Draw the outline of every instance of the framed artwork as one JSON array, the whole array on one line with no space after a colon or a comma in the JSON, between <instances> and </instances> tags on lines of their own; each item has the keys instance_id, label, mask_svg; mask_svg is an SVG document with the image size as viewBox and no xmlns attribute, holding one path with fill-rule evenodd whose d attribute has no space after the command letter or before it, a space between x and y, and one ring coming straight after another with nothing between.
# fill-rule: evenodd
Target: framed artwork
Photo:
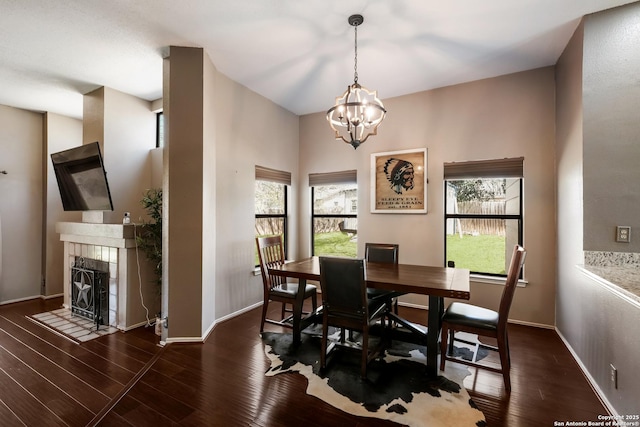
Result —
<instances>
[{"instance_id":1,"label":"framed artwork","mask_svg":"<svg viewBox=\"0 0 640 427\"><path fill-rule=\"evenodd\" d=\"M371 213L413 213L418 214L427 212L427 148L391 152L375 153L371 154Z\"/></svg>"}]
</instances>

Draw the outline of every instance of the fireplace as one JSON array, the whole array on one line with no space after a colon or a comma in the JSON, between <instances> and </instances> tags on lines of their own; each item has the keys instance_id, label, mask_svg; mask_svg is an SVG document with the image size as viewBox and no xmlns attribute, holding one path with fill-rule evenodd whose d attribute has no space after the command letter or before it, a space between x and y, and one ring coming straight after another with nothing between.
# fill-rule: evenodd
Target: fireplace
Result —
<instances>
[{"instance_id":1,"label":"fireplace","mask_svg":"<svg viewBox=\"0 0 640 427\"><path fill-rule=\"evenodd\" d=\"M90 305L89 295L73 294L74 288L92 292L93 302L99 294L100 309L96 317L102 316L104 324L126 331L147 324L148 312L145 307L152 313L159 311L159 302L158 293L153 280L153 266L142 256L139 260L136 248L134 224L108 224L61 222L55 226L64 244L64 265L63 273L64 307L70 310L79 305L73 312L78 312ZM91 276L100 280L106 291L104 300L102 288L95 292L89 285ZM79 296L81 303L76 305ZM80 284L76 288L74 281ZM90 271L76 271L77 269Z\"/></svg>"},{"instance_id":2,"label":"fireplace","mask_svg":"<svg viewBox=\"0 0 640 427\"><path fill-rule=\"evenodd\" d=\"M71 269L71 286L70 293L71 311L73 315L80 316L93 321L98 329L102 325L109 325L109 268L108 263L99 260L89 259L82 257L75 257L74 263Z\"/></svg>"}]
</instances>

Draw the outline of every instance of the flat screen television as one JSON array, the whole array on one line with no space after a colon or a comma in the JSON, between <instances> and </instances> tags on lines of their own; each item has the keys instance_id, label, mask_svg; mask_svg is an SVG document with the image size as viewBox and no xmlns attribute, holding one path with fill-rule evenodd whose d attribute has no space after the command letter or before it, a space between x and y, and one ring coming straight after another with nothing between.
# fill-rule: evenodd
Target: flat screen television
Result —
<instances>
[{"instance_id":1,"label":"flat screen television","mask_svg":"<svg viewBox=\"0 0 640 427\"><path fill-rule=\"evenodd\" d=\"M53 154L51 156L63 206L65 211L102 211L113 210L113 205L98 141L93 143L86 144Z\"/></svg>"}]
</instances>

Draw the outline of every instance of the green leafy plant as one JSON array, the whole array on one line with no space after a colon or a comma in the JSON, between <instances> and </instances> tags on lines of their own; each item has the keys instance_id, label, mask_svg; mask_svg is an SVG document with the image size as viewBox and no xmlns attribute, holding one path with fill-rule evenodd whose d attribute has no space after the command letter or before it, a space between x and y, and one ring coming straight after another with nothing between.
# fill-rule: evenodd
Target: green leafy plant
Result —
<instances>
[{"instance_id":1,"label":"green leafy plant","mask_svg":"<svg viewBox=\"0 0 640 427\"><path fill-rule=\"evenodd\" d=\"M144 194L141 203L151 220L147 221L143 220L141 226L139 226L136 235L136 242L139 249L145 252L147 259L153 263L155 276L160 290L162 279L162 189L148 189Z\"/></svg>"}]
</instances>

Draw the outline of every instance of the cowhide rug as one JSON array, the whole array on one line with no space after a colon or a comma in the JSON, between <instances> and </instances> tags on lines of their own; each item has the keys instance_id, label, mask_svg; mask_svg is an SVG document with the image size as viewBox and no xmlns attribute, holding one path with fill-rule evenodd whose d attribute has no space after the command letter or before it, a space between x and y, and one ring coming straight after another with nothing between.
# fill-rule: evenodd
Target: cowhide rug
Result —
<instances>
[{"instance_id":1,"label":"cowhide rug","mask_svg":"<svg viewBox=\"0 0 640 427\"><path fill-rule=\"evenodd\" d=\"M384 356L369 363L366 381L360 378L360 352L338 350L328 362L327 368L321 373L320 366L320 338L317 331L302 333L302 344L293 348L291 334L267 332L262 333L265 352L272 364L265 375L270 376L288 372L298 372L308 379L307 393L321 399L335 407L353 415L386 419L409 426L456 426L486 426L484 415L475 405L462 385L464 378L471 373L463 365L447 362L445 372L440 372L437 378L427 378L425 371L425 347L394 340L391 347L386 350ZM470 359L471 351L461 347L456 347L457 355ZM479 358L487 355L480 353Z\"/></svg>"}]
</instances>

